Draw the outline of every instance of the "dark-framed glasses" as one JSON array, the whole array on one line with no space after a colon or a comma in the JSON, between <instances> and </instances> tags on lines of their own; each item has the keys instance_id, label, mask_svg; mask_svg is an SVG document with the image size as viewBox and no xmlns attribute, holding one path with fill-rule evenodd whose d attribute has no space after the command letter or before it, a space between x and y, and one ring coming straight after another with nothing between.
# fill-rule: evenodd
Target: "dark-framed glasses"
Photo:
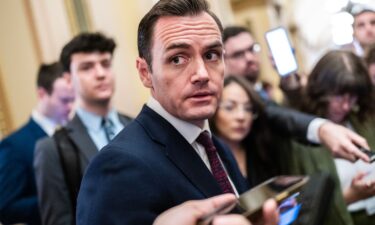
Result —
<instances>
[{"instance_id":1,"label":"dark-framed glasses","mask_svg":"<svg viewBox=\"0 0 375 225\"><path fill-rule=\"evenodd\" d=\"M248 48L241 50L236 51L229 55L225 55L225 58L236 59L241 59L245 58L247 52L252 54L256 54L260 52L261 50L260 44L258 43L254 43Z\"/></svg>"}]
</instances>

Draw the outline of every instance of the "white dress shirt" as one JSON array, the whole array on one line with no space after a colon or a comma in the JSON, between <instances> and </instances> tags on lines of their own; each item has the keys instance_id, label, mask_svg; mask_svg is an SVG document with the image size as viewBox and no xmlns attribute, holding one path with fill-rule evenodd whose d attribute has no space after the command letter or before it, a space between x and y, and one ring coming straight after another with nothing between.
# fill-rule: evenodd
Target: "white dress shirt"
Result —
<instances>
[{"instance_id":1,"label":"white dress shirt","mask_svg":"<svg viewBox=\"0 0 375 225\"><path fill-rule=\"evenodd\" d=\"M47 117L42 114L36 110L34 109L31 116L34 121L46 132L48 136L52 136L57 128L63 124L59 124Z\"/></svg>"}]
</instances>

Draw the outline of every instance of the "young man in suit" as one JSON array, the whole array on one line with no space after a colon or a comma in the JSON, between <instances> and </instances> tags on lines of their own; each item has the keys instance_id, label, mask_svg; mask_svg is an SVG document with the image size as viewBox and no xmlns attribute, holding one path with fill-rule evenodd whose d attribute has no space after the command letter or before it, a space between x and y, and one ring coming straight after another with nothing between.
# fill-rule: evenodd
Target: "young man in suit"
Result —
<instances>
[{"instance_id":1,"label":"young man in suit","mask_svg":"<svg viewBox=\"0 0 375 225\"><path fill-rule=\"evenodd\" d=\"M105 36L100 33L82 33L74 38L65 45L61 53L60 60L64 66L64 70L71 79L75 89L78 102L78 106L74 117L64 128L66 132L66 136L61 145L56 145L58 137L44 139L37 143L35 153L34 166L38 191L42 221L44 225L68 225L75 224L75 194L71 190L71 185L68 185L69 177L73 176L81 178L91 158L117 134L130 121L129 117L120 114L113 108L111 101L114 91L115 78L112 69L112 62L113 52L116 46L114 40ZM76 157L69 161L68 165L78 160L77 170L71 173L66 171L63 166L60 146L70 146L63 151L71 151L76 153ZM78 191L80 185L72 188Z\"/></svg>"},{"instance_id":2,"label":"young man in suit","mask_svg":"<svg viewBox=\"0 0 375 225\"><path fill-rule=\"evenodd\" d=\"M52 135L57 127L66 123L74 101L74 96L72 86L68 79L63 76L63 69L61 63L55 63L51 64L44 64L40 66L37 79L37 92L38 102L29 120L26 124L3 140L0 144L0 223L7 224L21 223L32 224L41 224L38 208L37 194L32 165L35 143L43 137Z\"/></svg>"},{"instance_id":3,"label":"young man in suit","mask_svg":"<svg viewBox=\"0 0 375 225\"><path fill-rule=\"evenodd\" d=\"M116 224L131 225L136 224L151 225L157 216L168 209L189 200L204 199L224 193L240 194L247 189L245 182L229 150L211 135L207 119L214 114L222 91L224 71L223 55L224 51L221 37L222 27L220 21L208 8L207 3L203 0L161 0L142 18L138 30L138 45L139 57L136 62L142 84L151 90L151 97L137 117L108 145L92 160L84 177L78 198L77 213L77 224L82 225Z\"/></svg>"}]
</instances>

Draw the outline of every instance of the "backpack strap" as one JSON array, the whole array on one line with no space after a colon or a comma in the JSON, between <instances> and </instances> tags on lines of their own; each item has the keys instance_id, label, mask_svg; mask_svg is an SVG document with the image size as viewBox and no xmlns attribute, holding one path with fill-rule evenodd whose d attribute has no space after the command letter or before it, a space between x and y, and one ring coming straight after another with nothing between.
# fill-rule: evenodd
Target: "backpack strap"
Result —
<instances>
[{"instance_id":1,"label":"backpack strap","mask_svg":"<svg viewBox=\"0 0 375 225\"><path fill-rule=\"evenodd\" d=\"M62 127L54 133L53 137L56 143L60 160L61 166L63 171L66 184L68 188L69 195L72 208L73 224L75 224L76 206L77 199L80 186L83 175L81 173L81 168L78 148L74 142L70 138L66 129Z\"/></svg>"}]
</instances>

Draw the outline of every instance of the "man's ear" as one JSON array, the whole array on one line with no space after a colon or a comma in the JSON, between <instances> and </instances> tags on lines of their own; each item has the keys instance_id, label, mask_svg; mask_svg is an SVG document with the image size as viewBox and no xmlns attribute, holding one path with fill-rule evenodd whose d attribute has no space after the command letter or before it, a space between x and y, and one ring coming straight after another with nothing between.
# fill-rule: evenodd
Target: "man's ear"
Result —
<instances>
[{"instance_id":1,"label":"man's ear","mask_svg":"<svg viewBox=\"0 0 375 225\"><path fill-rule=\"evenodd\" d=\"M138 57L136 61L136 66L141 80L144 86L148 88L152 88L153 87L152 82L151 75L152 75L148 65L145 59Z\"/></svg>"},{"instance_id":2,"label":"man's ear","mask_svg":"<svg viewBox=\"0 0 375 225\"><path fill-rule=\"evenodd\" d=\"M42 87L38 87L37 90L37 95L38 99L43 99L44 97L49 95L46 90Z\"/></svg>"}]
</instances>

